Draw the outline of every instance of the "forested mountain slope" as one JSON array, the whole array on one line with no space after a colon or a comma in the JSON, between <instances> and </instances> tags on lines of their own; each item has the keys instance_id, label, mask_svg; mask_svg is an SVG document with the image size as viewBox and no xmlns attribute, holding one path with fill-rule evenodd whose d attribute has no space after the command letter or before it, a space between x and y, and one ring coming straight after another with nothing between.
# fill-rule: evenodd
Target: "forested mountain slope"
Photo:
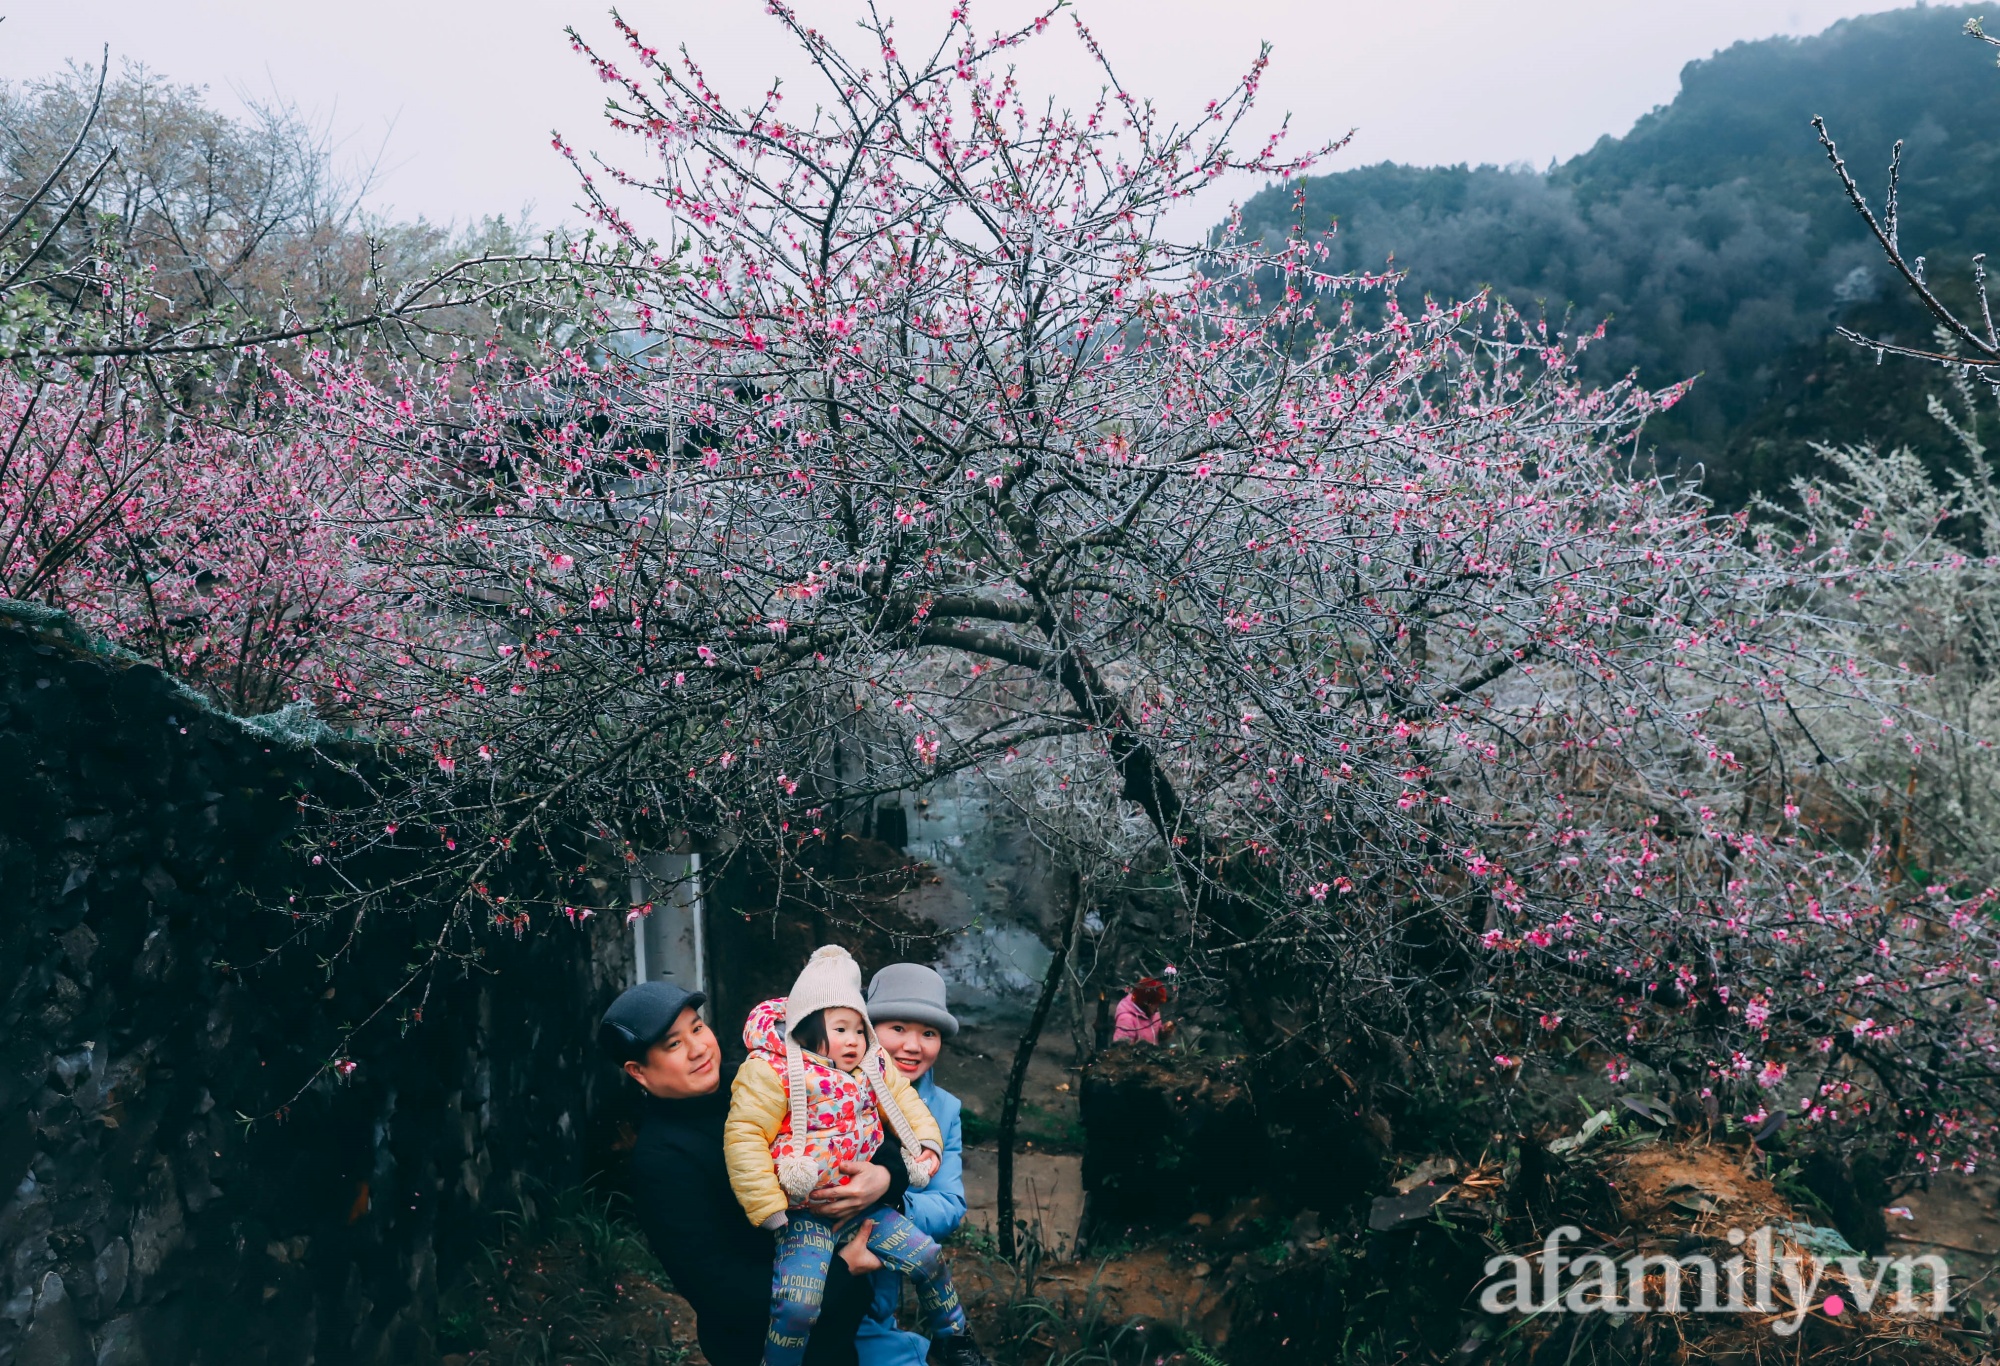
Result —
<instances>
[{"instance_id":1,"label":"forested mountain slope","mask_svg":"<svg viewBox=\"0 0 2000 1366\"><path fill-rule=\"evenodd\" d=\"M1566 163L1540 173L1525 168L1368 166L1307 181L1303 225L1312 230L1339 223L1332 244L1336 268L1377 270L1390 260L1408 275L1403 298L1462 296L1488 286L1529 313L1570 314L1575 328L1611 321L1589 367L1601 379L1635 368L1653 385L1700 375L1691 397L1649 430L1662 458L1685 469L1700 463L1717 498L1736 504L1755 488L1774 489L1811 462L1810 441L1907 443L1944 456L1949 444L1924 412L1925 394L1943 385L1939 373L1892 360L1883 365L1830 336L1836 320L1913 340L1928 338L1928 322L1909 307L1842 193L1809 122L1823 114L1864 188L1879 201L1892 143L1905 138L1903 244L1960 289L1970 255L2000 248L2000 82L1989 48L1960 35L1976 7L1919 7L1845 21L1817 36L1741 43L1684 68L1678 98ZM1249 230L1280 230L1294 218L1292 187L1272 186L1244 205Z\"/></svg>"}]
</instances>

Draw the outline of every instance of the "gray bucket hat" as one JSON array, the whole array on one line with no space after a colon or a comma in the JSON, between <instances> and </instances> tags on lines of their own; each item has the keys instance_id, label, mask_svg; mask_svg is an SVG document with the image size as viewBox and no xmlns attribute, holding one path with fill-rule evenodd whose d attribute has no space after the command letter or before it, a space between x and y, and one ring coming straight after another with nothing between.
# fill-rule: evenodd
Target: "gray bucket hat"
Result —
<instances>
[{"instance_id":1,"label":"gray bucket hat","mask_svg":"<svg viewBox=\"0 0 2000 1366\"><path fill-rule=\"evenodd\" d=\"M882 968L871 978L866 997L869 1018L874 1021L908 1021L937 1027L945 1037L956 1036L960 1024L947 1007L946 982L933 968L915 963L897 963Z\"/></svg>"}]
</instances>

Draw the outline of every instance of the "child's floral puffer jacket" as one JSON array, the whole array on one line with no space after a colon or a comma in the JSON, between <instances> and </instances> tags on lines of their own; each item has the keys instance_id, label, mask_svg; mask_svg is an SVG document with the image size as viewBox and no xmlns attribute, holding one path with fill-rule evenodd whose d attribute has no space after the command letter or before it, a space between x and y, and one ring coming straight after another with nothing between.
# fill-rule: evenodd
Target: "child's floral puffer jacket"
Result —
<instances>
[{"instance_id":1,"label":"child's floral puffer jacket","mask_svg":"<svg viewBox=\"0 0 2000 1366\"><path fill-rule=\"evenodd\" d=\"M807 1134L794 1135L789 1113L770 1148L774 1166L789 1157L801 1156L812 1162L822 1180L846 1181L838 1172L845 1161L871 1159L883 1142L884 1129L871 1085L861 1074L844 1072L816 1053L802 1050L807 1089ZM753 1060L770 1066L783 1084L786 1072L784 1033L786 999L774 998L755 1006L745 1022L743 1041Z\"/></svg>"}]
</instances>

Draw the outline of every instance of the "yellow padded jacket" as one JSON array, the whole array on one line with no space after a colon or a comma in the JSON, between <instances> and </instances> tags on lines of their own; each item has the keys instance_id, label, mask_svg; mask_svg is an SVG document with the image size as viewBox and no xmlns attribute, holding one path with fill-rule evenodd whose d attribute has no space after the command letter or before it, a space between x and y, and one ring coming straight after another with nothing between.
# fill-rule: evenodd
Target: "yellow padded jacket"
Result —
<instances>
[{"instance_id":1,"label":"yellow padded jacket","mask_svg":"<svg viewBox=\"0 0 2000 1366\"><path fill-rule=\"evenodd\" d=\"M789 1132L792 1111L783 1053L770 1050L767 1030L761 1038L745 1027L753 1052L736 1073L723 1135L724 1157L732 1189L751 1224L761 1226L776 1215L804 1204L790 1200L777 1174L776 1148L806 1148L825 1178L833 1175L844 1160L870 1160L882 1142L883 1130L870 1082L860 1068L849 1074L818 1054L804 1053L809 1088L819 1093L808 1101L808 1142L800 1146ZM941 1155L943 1144L939 1125L916 1091L894 1064L878 1052L874 1058L890 1101L900 1109L921 1148ZM752 1015L752 1024L765 1024L758 1017L765 1007Z\"/></svg>"}]
</instances>

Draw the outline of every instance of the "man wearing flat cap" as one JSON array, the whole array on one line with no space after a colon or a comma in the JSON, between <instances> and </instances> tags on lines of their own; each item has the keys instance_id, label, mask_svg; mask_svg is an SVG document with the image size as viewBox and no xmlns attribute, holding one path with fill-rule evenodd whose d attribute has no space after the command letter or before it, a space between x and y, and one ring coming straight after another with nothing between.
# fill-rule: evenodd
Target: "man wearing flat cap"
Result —
<instances>
[{"instance_id":1,"label":"man wearing flat cap","mask_svg":"<svg viewBox=\"0 0 2000 1366\"><path fill-rule=\"evenodd\" d=\"M723 1158L722 1131L729 1104L719 1043L700 1012L705 996L662 980L638 984L617 997L600 1024L599 1043L640 1089L639 1131L631 1162L631 1195L635 1212L655 1255L696 1315L696 1337L711 1366L757 1366L763 1358L775 1248L770 1234L747 1223L730 1187ZM828 1278L824 1310L807 1349L806 1366L855 1366L855 1332L875 1293L867 1277L850 1276L837 1257ZM907 1187L907 1173L894 1143L885 1143L873 1162L848 1164L845 1184L823 1186L810 1197L809 1205L831 1223L884 1203L897 1204Z\"/></svg>"}]
</instances>

